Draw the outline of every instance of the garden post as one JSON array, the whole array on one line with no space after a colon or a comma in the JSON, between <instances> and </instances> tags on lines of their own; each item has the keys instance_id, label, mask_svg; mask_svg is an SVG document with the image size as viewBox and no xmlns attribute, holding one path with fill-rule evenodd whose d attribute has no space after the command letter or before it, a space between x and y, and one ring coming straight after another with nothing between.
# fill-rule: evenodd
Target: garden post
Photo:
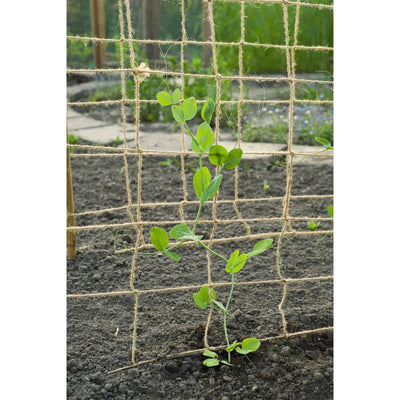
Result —
<instances>
[{"instance_id":1,"label":"garden post","mask_svg":"<svg viewBox=\"0 0 400 400\"><path fill-rule=\"evenodd\" d=\"M92 27L93 37L102 38L106 38L105 10L104 4L104 0L91 0L91 11ZM95 41L93 46L94 52L94 60L95 68L101 68L105 66L106 56L106 42L99 42Z\"/></svg>"},{"instance_id":2,"label":"garden post","mask_svg":"<svg viewBox=\"0 0 400 400\"><path fill-rule=\"evenodd\" d=\"M203 37L203 41L209 41L211 36L211 32L209 18L208 4L204 2L202 4L202 19ZM207 45L203 45L203 62L205 66L209 66L210 64L211 52L211 46Z\"/></svg>"},{"instance_id":3,"label":"garden post","mask_svg":"<svg viewBox=\"0 0 400 400\"><path fill-rule=\"evenodd\" d=\"M144 0L142 12L143 12L142 24L143 28L143 38L148 39L159 40L160 34L160 0ZM148 59L150 64L154 64L159 56L159 43L146 43L145 47L146 51L146 55Z\"/></svg>"},{"instance_id":4,"label":"garden post","mask_svg":"<svg viewBox=\"0 0 400 400\"><path fill-rule=\"evenodd\" d=\"M73 191L72 180L70 157L69 147L67 145L67 227L71 227L75 226L74 211ZM69 260L74 258L77 254L76 241L76 230L67 230L67 257ZM68 138L68 132L67 135Z\"/></svg>"}]
</instances>

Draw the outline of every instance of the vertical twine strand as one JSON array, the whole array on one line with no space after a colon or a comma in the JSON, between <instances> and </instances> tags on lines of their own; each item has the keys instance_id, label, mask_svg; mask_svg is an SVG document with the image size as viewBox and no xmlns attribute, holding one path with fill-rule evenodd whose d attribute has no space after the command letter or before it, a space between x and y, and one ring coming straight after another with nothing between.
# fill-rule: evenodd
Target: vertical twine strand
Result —
<instances>
[{"instance_id":1,"label":"vertical twine strand","mask_svg":"<svg viewBox=\"0 0 400 400\"><path fill-rule=\"evenodd\" d=\"M125 73L123 72L124 66L124 48L123 44L125 40L124 33L124 27L123 12L122 1L118 0L119 17L120 33L120 56L121 76L120 74L121 82L121 93L122 97L121 106L121 112L122 124L124 139L124 146L125 150L123 159L124 161L124 170L128 204L127 207L127 212L130 219L133 224L135 220L131 211L132 209L132 199L131 197L129 173L127 155L127 136L125 107L126 95L126 86ZM135 224L134 228L137 234L139 232Z\"/></svg>"},{"instance_id":2,"label":"vertical twine strand","mask_svg":"<svg viewBox=\"0 0 400 400\"><path fill-rule=\"evenodd\" d=\"M241 4L241 40L239 46L239 77L241 78L243 75L243 44L245 41L245 4L243 1ZM237 106L238 134L238 148L242 147L241 146L241 130L242 132L241 120L242 106L244 97L243 94L243 80L239 78L239 86L240 94L239 101ZM238 196L239 169L237 165L235 168L235 199L233 203L234 209L239 219L243 219L237 204ZM250 228L247 222L243 222L248 236L251 234Z\"/></svg>"},{"instance_id":3,"label":"vertical twine strand","mask_svg":"<svg viewBox=\"0 0 400 400\"><path fill-rule=\"evenodd\" d=\"M188 198L185 170L185 154L186 150L185 137L185 131L183 126L181 123L181 148L182 152L181 157L181 173L183 193L183 200L179 206L179 210L182 222L186 221L185 220L183 207ZM180 51L181 85L181 100L185 99L184 98L185 84L184 71L184 44L187 38L185 26L185 1L181 0L181 30L182 38L180 46Z\"/></svg>"},{"instance_id":4,"label":"vertical twine strand","mask_svg":"<svg viewBox=\"0 0 400 400\"><path fill-rule=\"evenodd\" d=\"M283 277L281 273L281 269L280 250L284 233L288 227L293 231L290 225L289 214L289 202L291 189L293 166L293 153L292 149L293 135L293 116L295 93L295 86L294 82L295 74L295 63L293 59L291 61L289 25L288 16L288 6L286 2L283 3L285 37L286 51L287 71L290 87L290 92L289 113L288 117L289 121L288 138L288 154L286 157L286 169L287 177L286 192L283 204L283 216L285 220L281 233L278 240L276 256L277 273L283 284L283 293L281 301L278 308L282 318L283 335L287 337L287 324L283 308L287 293L287 282ZM296 20L295 37L298 32L298 20L299 8L297 4L296 15ZM296 43L296 38L294 40Z\"/></svg>"},{"instance_id":5,"label":"vertical twine strand","mask_svg":"<svg viewBox=\"0 0 400 400\"><path fill-rule=\"evenodd\" d=\"M141 200L141 176L143 157L139 141L139 130L140 108L139 98L140 96L139 88L140 82L138 73L135 70L134 74L135 86L135 116L136 138L136 146L138 153L137 193L137 223L141 222L140 214ZM125 0L126 15L128 28L128 37L130 62L133 71L135 68L135 55L133 45L133 35L131 23L131 13L129 0ZM138 309L139 297L138 293L135 293L135 302L133 326L132 345L132 353L131 360L133 364L135 364L136 344L137 331ZM142 234L143 226L139 224L138 227L138 236L136 241L135 250L132 258L131 267L130 288L134 290L135 271L137 252L139 245L141 239L144 244L144 239Z\"/></svg>"},{"instance_id":6,"label":"vertical twine strand","mask_svg":"<svg viewBox=\"0 0 400 400\"><path fill-rule=\"evenodd\" d=\"M137 334L138 314L139 294L138 292L135 292L135 297L134 316L133 326L132 343L132 348L131 361L133 365L135 365L136 345Z\"/></svg>"}]
</instances>

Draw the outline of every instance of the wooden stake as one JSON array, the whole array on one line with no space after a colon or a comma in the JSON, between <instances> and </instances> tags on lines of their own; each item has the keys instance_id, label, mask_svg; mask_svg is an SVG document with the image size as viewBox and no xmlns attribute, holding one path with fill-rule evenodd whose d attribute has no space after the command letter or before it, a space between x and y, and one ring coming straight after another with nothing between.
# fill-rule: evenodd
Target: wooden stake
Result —
<instances>
[{"instance_id":1,"label":"wooden stake","mask_svg":"<svg viewBox=\"0 0 400 400\"><path fill-rule=\"evenodd\" d=\"M67 227L71 227L75 226L74 211L73 191L72 180L71 166L70 161L70 155L69 148L67 145ZM67 256L68 260L74 259L77 253L76 242L76 231L67 230ZM67 135L68 138L68 132Z\"/></svg>"},{"instance_id":2,"label":"wooden stake","mask_svg":"<svg viewBox=\"0 0 400 400\"><path fill-rule=\"evenodd\" d=\"M209 13L208 8L208 4L204 2L203 1L202 8L202 19L203 37L203 41L209 41L211 36L211 31L209 19L208 17ZM203 45L203 62L205 66L209 66L210 64L211 52L211 46L207 45Z\"/></svg>"},{"instance_id":3,"label":"wooden stake","mask_svg":"<svg viewBox=\"0 0 400 400\"><path fill-rule=\"evenodd\" d=\"M161 4L160 0L144 0L142 12L143 12L142 21L143 31L143 35L145 39L150 39L159 40L160 34L160 10ZM145 45L146 53L150 65L155 65L155 64L159 57L159 51L160 53L159 45L154 43L148 43Z\"/></svg>"},{"instance_id":4,"label":"wooden stake","mask_svg":"<svg viewBox=\"0 0 400 400\"><path fill-rule=\"evenodd\" d=\"M106 38L106 30L105 13L104 0L91 0L91 13L92 25L93 37L102 38ZM106 56L106 42L95 42L93 47L94 51L94 62L96 68L102 68L105 66Z\"/></svg>"}]
</instances>

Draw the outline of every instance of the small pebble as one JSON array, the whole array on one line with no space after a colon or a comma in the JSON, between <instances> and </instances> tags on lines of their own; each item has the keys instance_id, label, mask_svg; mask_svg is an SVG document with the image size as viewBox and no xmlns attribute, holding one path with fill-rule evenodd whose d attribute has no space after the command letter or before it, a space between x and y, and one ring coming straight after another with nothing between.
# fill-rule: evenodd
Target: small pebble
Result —
<instances>
[{"instance_id":1,"label":"small pebble","mask_svg":"<svg viewBox=\"0 0 400 400\"><path fill-rule=\"evenodd\" d=\"M177 372L178 370L178 366L177 362L173 361L168 361L165 366L165 368L168 372L173 373Z\"/></svg>"},{"instance_id":2,"label":"small pebble","mask_svg":"<svg viewBox=\"0 0 400 400\"><path fill-rule=\"evenodd\" d=\"M272 360L276 362L279 361L279 357L275 352L271 357Z\"/></svg>"},{"instance_id":3,"label":"small pebble","mask_svg":"<svg viewBox=\"0 0 400 400\"><path fill-rule=\"evenodd\" d=\"M321 380L325 377L324 376L321 372L315 372L314 375L314 379L317 380Z\"/></svg>"},{"instance_id":4,"label":"small pebble","mask_svg":"<svg viewBox=\"0 0 400 400\"><path fill-rule=\"evenodd\" d=\"M98 372L93 375L92 380L95 384L100 385L102 385L104 383L104 379L103 375L99 372Z\"/></svg>"}]
</instances>

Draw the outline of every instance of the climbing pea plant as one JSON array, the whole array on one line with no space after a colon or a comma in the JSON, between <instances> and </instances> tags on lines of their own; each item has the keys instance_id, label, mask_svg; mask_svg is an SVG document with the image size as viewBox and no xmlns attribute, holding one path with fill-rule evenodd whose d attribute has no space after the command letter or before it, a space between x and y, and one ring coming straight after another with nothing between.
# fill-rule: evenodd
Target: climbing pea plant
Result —
<instances>
[{"instance_id":1,"label":"climbing pea plant","mask_svg":"<svg viewBox=\"0 0 400 400\"><path fill-rule=\"evenodd\" d=\"M182 124L186 133L191 137L191 149L199 155L198 160L198 167L193 177L193 187L199 202L197 215L192 228L183 223L175 225L168 233L160 227L152 227L150 234L150 240L155 249L177 262L181 261L179 256L174 250L185 242L191 241L202 247L207 251L224 261L226 265L225 272L230 275L231 286L228 298L225 304L217 298L216 292L212 287L204 286L197 292L193 294L193 299L196 306L204 310L211 308L223 314L224 330L228 360L218 360L218 354L208 349L203 354L206 358L203 363L207 368L221 364L231 365L231 353L235 351L244 355L256 351L260 346L260 341L256 338L246 338L241 342L235 341L231 342L228 335L227 326L227 319L229 315L229 307L233 296L235 281L235 276L245 265L250 258L260 254L269 248L273 243L273 239L267 239L257 242L251 252L245 253L235 250L228 258L207 246L202 240L202 235L196 234L196 229L204 203L216 195L220 187L223 177L223 172L231 170L238 166L242 158L242 149L234 148L229 151L224 147L214 143L215 139L210 123L215 109L215 103L212 98L208 98L201 109L201 117L203 121L197 128L194 135L186 122L194 119L198 112L197 100L193 97L181 100L181 93L180 89L175 89L172 94L164 91L157 94L157 100L163 107L171 107L172 115L176 122ZM202 158L206 154L211 164L217 167L214 177L208 168L202 165ZM169 238L177 240L175 244L169 246Z\"/></svg>"}]
</instances>

